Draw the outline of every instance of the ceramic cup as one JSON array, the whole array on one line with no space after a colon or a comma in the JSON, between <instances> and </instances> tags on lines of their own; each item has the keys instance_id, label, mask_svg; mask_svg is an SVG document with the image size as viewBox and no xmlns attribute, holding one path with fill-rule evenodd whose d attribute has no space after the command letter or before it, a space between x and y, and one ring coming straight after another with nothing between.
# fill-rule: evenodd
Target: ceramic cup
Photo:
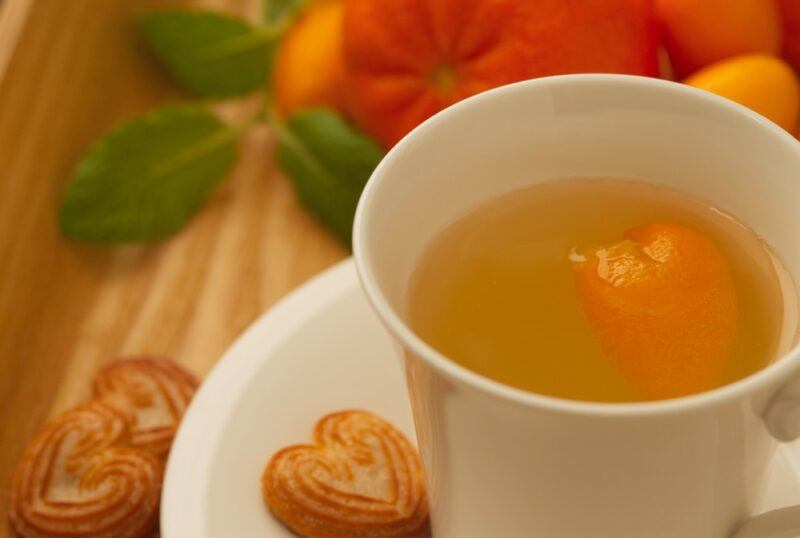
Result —
<instances>
[{"instance_id":1,"label":"ceramic cup","mask_svg":"<svg viewBox=\"0 0 800 538\"><path fill-rule=\"evenodd\" d=\"M797 348L747 379L704 393L667 401L617 404L568 401L507 387L457 365L419 339L405 323L406 288L421 253L437 233L479 203L514 189L559 178L608 177L639 179L683 191L736 215L775 248L796 282L800 282L800 143L780 128L747 109L703 91L670 82L620 75L570 75L532 80L486 92L455 105L423 123L391 150L367 184L357 211L353 247L362 285L376 312L394 336L403 357L421 454L429 487L433 530L435 538L540 537L553 538L701 538L791 536L800 528L798 509L787 509L748 520L762 499L767 469L778 442L800 436L800 352Z\"/></svg>"}]
</instances>

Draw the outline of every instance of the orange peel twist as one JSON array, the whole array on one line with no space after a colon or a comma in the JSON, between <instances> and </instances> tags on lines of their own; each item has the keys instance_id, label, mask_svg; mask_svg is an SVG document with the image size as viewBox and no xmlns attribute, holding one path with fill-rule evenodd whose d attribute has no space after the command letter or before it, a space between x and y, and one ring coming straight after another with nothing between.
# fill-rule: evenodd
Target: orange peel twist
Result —
<instances>
[{"instance_id":1,"label":"orange peel twist","mask_svg":"<svg viewBox=\"0 0 800 538\"><path fill-rule=\"evenodd\" d=\"M647 397L657 399L682 396L710 389L720 383L722 371L732 352L737 330L738 308L734 281L728 262L720 249L710 238L686 226L670 223L652 222L626 231L624 240L612 246L592 249L574 268L577 295L582 309L604 352L635 387Z\"/></svg>"},{"instance_id":2,"label":"orange peel twist","mask_svg":"<svg viewBox=\"0 0 800 538\"><path fill-rule=\"evenodd\" d=\"M317 423L313 436L313 445L298 445L284 448L272 457L262 476L262 492L266 503L276 516L293 530L306 537L347 538L368 537L381 538L419 536L426 531L428 512L422 467L415 450L405 436L384 420L366 411L345 411L327 415Z\"/></svg>"}]
</instances>

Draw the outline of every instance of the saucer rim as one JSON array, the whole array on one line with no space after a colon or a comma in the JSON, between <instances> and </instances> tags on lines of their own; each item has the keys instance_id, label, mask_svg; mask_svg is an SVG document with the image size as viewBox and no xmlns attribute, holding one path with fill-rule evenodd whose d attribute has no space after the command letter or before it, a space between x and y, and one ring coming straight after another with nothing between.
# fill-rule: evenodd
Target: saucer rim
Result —
<instances>
[{"instance_id":1,"label":"saucer rim","mask_svg":"<svg viewBox=\"0 0 800 538\"><path fill-rule=\"evenodd\" d=\"M271 361L277 360L274 351L295 331L308 321L310 303L316 310L322 310L358 286L354 260L350 257L319 273L288 294L256 319L226 350L204 380L190 403L177 432L165 467L161 501L160 525L162 536L205 536L204 518L196 517L195 508L206 505L203 486L213 464L217 448L215 441L227 424L227 420L237 403L237 398L219 398L220 394L237 395L255 371Z\"/></svg>"}]
</instances>

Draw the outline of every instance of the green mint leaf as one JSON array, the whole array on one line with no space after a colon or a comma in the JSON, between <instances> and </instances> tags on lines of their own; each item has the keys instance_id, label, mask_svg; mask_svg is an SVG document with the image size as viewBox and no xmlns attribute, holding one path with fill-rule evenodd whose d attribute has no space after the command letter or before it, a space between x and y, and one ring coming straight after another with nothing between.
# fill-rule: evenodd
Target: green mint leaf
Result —
<instances>
[{"instance_id":1,"label":"green mint leaf","mask_svg":"<svg viewBox=\"0 0 800 538\"><path fill-rule=\"evenodd\" d=\"M357 131L333 111L326 109L308 109L292 115L285 123L276 126L278 140L277 155L280 166L291 178L301 201L348 246L350 245L354 213L363 187L374 169L383 157L383 151L374 141Z\"/></svg>"},{"instance_id":2,"label":"green mint leaf","mask_svg":"<svg viewBox=\"0 0 800 538\"><path fill-rule=\"evenodd\" d=\"M146 12L138 17L138 26L147 43L174 78L182 85L196 94L205 97L227 97L245 94L265 86L275 39L273 33L264 28L252 26L240 19L228 14L203 11L172 9Z\"/></svg>"},{"instance_id":3,"label":"green mint leaf","mask_svg":"<svg viewBox=\"0 0 800 538\"><path fill-rule=\"evenodd\" d=\"M263 19L265 24L271 28L285 29L306 5L308 0L263 0Z\"/></svg>"},{"instance_id":4,"label":"green mint leaf","mask_svg":"<svg viewBox=\"0 0 800 538\"><path fill-rule=\"evenodd\" d=\"M67 237L85 241L109 243L154 240L170 234L182 227L208 195L214 186L229 172L235 160L237 131L217 119L206 109L197 105L180 105L167 107L127 122L96 142L79 163L64 193L60 209L60 227Z\"/></svg>"}]
</instances>

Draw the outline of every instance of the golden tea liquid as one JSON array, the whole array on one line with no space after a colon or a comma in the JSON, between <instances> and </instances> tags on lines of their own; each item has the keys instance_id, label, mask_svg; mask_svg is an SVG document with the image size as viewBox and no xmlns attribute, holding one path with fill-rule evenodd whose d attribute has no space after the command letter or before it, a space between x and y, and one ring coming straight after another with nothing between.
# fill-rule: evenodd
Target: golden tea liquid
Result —
<instances>
[{"instance_id":1,"label":"golden tea liquid","mask_svg":"<svg viewBox=\"0 0 800 538\"><path fill-rule=\"evenodd\" d=\"M796 337L796 297L791 281L772 253L756 235L733 218L705 204L678 193L642 183L618 180L570 180L548 183L509 193L473 210L436 237L421 258L410 285L407 308L410 325L425 341L449 358L471 370L502 383L542 394L578 400L614 402L659 399L630 377L642 370L651 378L659 376L658 364L650 365L647 360L673 361L669 348L683 349L675 355L683 357L692 345L675 339L696 338L703 354L716 337L722 343L707 354L714 355L709 388L729 383L755 372L787 350ZM636 296L615 297L616 289L580 288L575 276L587 254L615 257L627 245L626 232L650 223L669 229L689 229L715 246L717 264L727 264L725 283L706 279L713 258L701 255L684 267L698 274L696 288L678 287L686 297L674 297L669 278ZM647 324L648 314L662 304L678 304L674 316L697 316L696 322L675 318L671 327L686 327L663 336ZM590 268L589 278L609 278L603 259ZM614 309L616 302L637 307L628 320ZM727 294L718 311L707 304L723 293ZM639 330L635 318L640 312L644 317ZM696 392L687 377L686 393ZM591 295L608 291L610 298ZM703 361L706 357L690 357L689 361ZM722 291L704 289L714 284ZM602 307L611 304L607 317ZM609 251L598 247L618 245ZM717 331L713 323L726 324ZM599 309L586 310L599 303Z\"/></svg>"}]
</instances>

